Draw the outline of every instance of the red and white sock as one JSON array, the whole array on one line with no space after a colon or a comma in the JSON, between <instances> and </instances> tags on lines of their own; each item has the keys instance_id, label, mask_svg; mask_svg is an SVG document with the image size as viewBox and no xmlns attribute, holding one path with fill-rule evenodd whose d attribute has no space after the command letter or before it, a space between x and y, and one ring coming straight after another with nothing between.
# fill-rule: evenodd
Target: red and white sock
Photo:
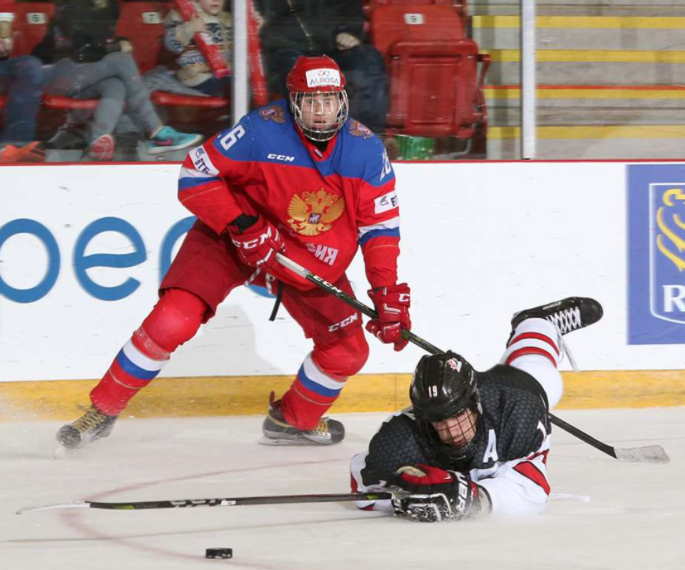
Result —
<instances>
[{"instance_id":1,"label":"red and white sock","mask_svg":"<svg viewBox=\"0 0 685 570\"><path fill-rule=\"evenodd\" d=\"M547 395L551 410L559 401L563 393L563 381L557 368L563 357L563 348L560 341L560 336L555 326L545 319L534 318L522 321L515 330L500 363L510 365L520 369L530 374L541 384Z\"/></svg>"}]
</instances>

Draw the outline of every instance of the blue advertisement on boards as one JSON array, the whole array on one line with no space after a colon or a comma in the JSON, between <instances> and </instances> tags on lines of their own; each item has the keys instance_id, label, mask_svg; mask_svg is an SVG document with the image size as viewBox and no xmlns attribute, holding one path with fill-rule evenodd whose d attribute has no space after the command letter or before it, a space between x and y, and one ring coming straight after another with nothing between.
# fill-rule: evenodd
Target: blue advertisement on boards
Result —
<instances>
[{"instance_id":1,"label":"blue advertisement on boards","mask_svg":"<svg viewBox=\"0 0 685 570\"><path fill-rule=\"evenodd\" d=\"M628 344L685 344L685 164L673 164L655 165L628 165Z\"/></svg>"}]
</instances>

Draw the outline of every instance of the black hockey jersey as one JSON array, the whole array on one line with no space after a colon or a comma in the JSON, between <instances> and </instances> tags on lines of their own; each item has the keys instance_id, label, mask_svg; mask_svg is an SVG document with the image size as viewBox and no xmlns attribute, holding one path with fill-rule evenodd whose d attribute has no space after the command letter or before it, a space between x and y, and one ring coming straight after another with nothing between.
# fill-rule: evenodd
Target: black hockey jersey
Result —
<instances>
[{"instance_id":1,"label":"black hockey jersey","mask_svg":"<svg viewBox=\"0 0 685 570\"><path fill-rule=\"evenodd\" d=\"M401 411L385 421L370 443L368 452L354 456L351 466L353 489L362 492L380 490L396 482L395 472L401 467L421 463L469 473L471 479L487 491L491 499L493 513L515 514L542 511L548 499L550 489L547 479L546 463L551 430L548 413L547 397L540 384L529 374L511 366L499 365L487 371L477 373L482 402L483 414L478 418L474 453L466 462L452 464L436 455L419 428L411 408ZM388 501L359 503L360 508L392 511Z\"/></svg>"}]
</instances>

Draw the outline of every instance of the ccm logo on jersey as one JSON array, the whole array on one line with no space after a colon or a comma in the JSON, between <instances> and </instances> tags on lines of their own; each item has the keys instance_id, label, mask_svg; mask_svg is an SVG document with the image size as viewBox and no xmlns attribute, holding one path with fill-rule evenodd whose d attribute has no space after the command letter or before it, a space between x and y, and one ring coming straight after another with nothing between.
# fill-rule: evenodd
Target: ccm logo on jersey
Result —
<instances>
[{"instance_id":1,"label":"ccm logo on jersey","mask_svg":"<svg viewBox=\"0 0 685 570\"><path fill-rule=\"evenodd\" d=\"M341 80L339 72L333 69L326 69L323 68L311 70L306 72L307 87L328 86L341 86Z\"/></svg>"},{"instance_id":2,"label":"ccm logo on jersey","mask_svg":"<svg viewBox=\"0 0 685 570\"><path fill-rule=\"evenodd\" d=\"M215 167L209 158L204 148L198 147L190 152L191 159L196 170L212 176L218 175L219 171Z\"/></svg>"},{"instance_id":3,"label":"ccm logo on jersey","mask_svg":"<svg viewBox=\"0 0 685 570\"><path fill-rule=\"evenodd\" d=\"M396 191L392 191L392 192L375 199L375 214L380 214L389 211L398 207L398 199Z\"/></svg>"},{"instance_id":4,"label":"ccm logo on jersey","mask_svg":"<svg viewBox=\"0 0 685 570\"><path fill-rule=\"evenodd\" d=\"M328 327L328 332L334 332L337 330L341 329L358 320L358 314L356 313L351 316L335 324Z\"/></svg>"},{"instance_id":5,"label":"ccm logo on jersey","mask_svg":"<svg viewBox=\"0 0 685 570\"><path fill-rule=\"evenodd\" d=\"M295 159L295 157L284 155L271 153L267 155L267 159L289 162L293 162Z\"/></svg>"}]
</instances>

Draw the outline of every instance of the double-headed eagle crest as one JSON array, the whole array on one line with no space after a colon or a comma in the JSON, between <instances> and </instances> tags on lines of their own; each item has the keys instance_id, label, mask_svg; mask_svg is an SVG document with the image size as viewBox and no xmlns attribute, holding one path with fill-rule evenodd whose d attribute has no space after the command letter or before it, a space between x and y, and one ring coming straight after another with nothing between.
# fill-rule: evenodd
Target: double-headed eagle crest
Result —
<instances>
[{"instance_id":1,"label":"double-headed eagle crest","mask_svg":"<svg viewBox=\"0 0 685 570\"><path fill-rule=\"evenodd\" d=\"M278 105L271 105L260 110L259 115L266 121L272 120L276 123L281 124L285 123L285 116L283 108Z\"/></svg>"},{"instance_id":2,"label":"double-headed eagle crest","mask_svg":"<svg viewBox=\"0 0 685 570\"><path fill-rule=\"evenodd\" d=\"M340 196L326 192L322 187L319 191L313 192L306 191L293 196L288 207L288 223L292 229L302 236L314 236L331 229L332 225L343 213L345 209L344 199Z\"/></svg>"},{"instance_id":3,"label":"double-headed eagle crest","mask_svg":"<svg viewBox=\"0 0 685 570\"><path fill-rule=\"evenodd\" d=\"M358 121L354 119L350 119L348 123L349 127L349 131L351 135L358 137L362 137L363 139L367 139L371 137L373 133L370 129Z\"/></svg>"}]
</instances>

